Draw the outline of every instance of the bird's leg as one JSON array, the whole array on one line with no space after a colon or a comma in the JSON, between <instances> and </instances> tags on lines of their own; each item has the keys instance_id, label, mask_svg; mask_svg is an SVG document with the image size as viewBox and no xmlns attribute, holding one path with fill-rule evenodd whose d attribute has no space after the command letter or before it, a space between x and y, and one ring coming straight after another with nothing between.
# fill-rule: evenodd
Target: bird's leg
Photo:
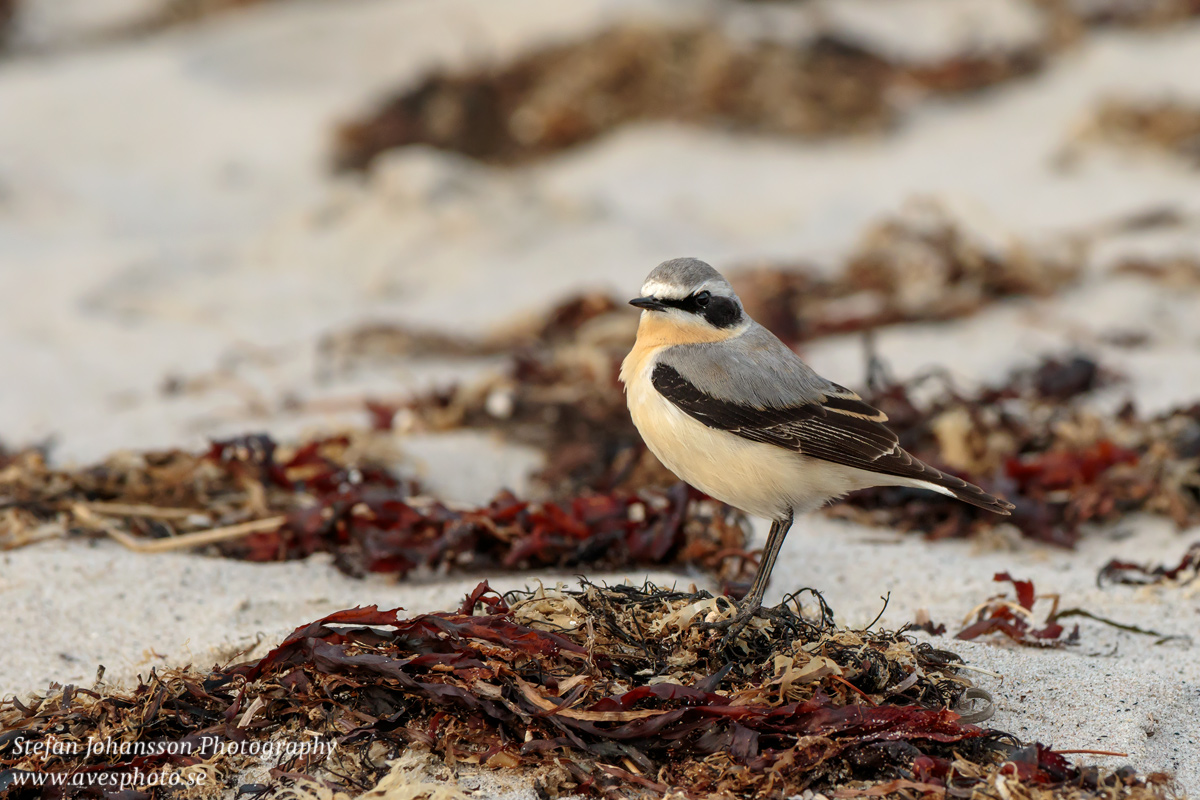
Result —
<instances>
[{"instance_id":1,"label":"bird's leg","mask_svg":"<svg viewBox=\"0 0 1200 800\"><path fill-rule=\"evenodd\" d=\"M702 623L703 628L728 629L722 642L723 646L737 636L759 610L772 572L780 550L785 538L793 523L793 513L789 510L785 518L773 521L763 553L750 589L745 597L737 604L738 613L730 619L711 623Z\"/></svg>"},{"instance_id":2,"label":"bird's leg","mask_svg":"<svg viewBox=\"0 0 1200 800\"><path fill-rule=\"evenodd\" d=\"M750 589L742 601L743 611L748 607L752 613L760 607L780 550L785 538L793 523L793 516L790 509L785 518L773 521L763 553Z\"/></svg>"}]
</instances>

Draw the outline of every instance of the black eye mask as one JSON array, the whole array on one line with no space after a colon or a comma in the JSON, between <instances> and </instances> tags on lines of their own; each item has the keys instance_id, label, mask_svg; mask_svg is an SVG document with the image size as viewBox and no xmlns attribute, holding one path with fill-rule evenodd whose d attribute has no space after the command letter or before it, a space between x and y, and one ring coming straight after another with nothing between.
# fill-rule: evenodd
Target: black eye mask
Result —
<instances>
[{"instance_id":1,"label":"black eye mask","mask_svg":"<svg viewBox=\"0 0 1200 800\"><path fill-rule=\"evenodd\" d=\"M704 291L682 299L660 300L662 304L704 317L711 325L720 328L731 327L739 322L743 316L737 302L729 297L711 295L708 291Z\"/></svg>"}]
</instances>

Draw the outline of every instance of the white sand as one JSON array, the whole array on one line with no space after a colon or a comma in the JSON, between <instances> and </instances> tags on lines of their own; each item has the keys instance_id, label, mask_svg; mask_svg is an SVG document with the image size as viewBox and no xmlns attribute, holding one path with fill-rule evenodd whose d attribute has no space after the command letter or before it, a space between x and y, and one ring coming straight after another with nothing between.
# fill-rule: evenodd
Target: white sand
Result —
<instances>
[{"instance_id":1,"label":"white sand","mask_svg":"<svg viewBox=\"0 0 1200 800\"><path fill-rule=\"evenodd\" d=\"M117 449L201 444L205 436L265 427L283 434L348 420L344 413L256 417L254 405L277 408L281 399L391 394L448 378L449 370L422 365L319 382L314 351L319 335L354 321L386 319L478 332L585 286L631 293L657 260L691 253L726 268L762 256L834 263L866 225L917 195L937 195L987 229L997 243L1012 235L1043 242L1149 206L1200 213L1197 176L1164 158L1088 149L1070 171L1055 167L1058 154L1096 98L1118 90L1144 96L1200 93L1200 27L1096 36L1036 77L969 100L921 105L889 137L808 145L658 125L635 127L521 170L495 170L422 149L385 157L369 181L332 180L324 166L331 124L438 64L502 57L630 15L634 1L367 0L275 3L143 40L74 49L80 30L116 25L140 3L99 0L78 15L45 13L27 41L53 44L53 53L0 61L0 440L17 445L54 436L59 459L89 461ZM108 544L50 543L1 555L0 690L24 694L53 680L89 682L99 663L121 678L163 663L206 665L337 608L377 602L419 611L452 606L476 578L348 581L320 558L302 564L252 565L182 555L139 557ZM1173 563L1200 531L1177 533L1157 519L1130 519L1066 554L1017 541L1004 551L862 529L815 517L801 521L787 543L772 592L809 584L823 590L844 623L866 624L892 592L883 625L903 625L923 607L953 631L964 613L1001 589L990 576L1005 569L1089 611L1173 634L1200 632L1200 601L1193 590L1095 589L1095 571L1111 556ZM1053 301L1012 304L948 326L905 326L881 334L879 348L901 377L939 363L967 386L1064 346L1088 346L1135 380L1098 403L1132 395L1149 412L1200 397L1200 297L1104 273L1125 252L1200 252L1200 230L1188 229L1105 240L1094 249L1089 283ZM1081 644L1061 653L935 640L1005 679L979 678L1001 701L995 725L1060 747L1125 751L1140 770L1175 769L1188 793L1200 793L1195 747L1200 738L1200 659L1187 643L1158 644L1081 619ZM475 436L402 442L436 489L468 499L519 483L538 457ZM850 386L862 383L861 343L854 337L810 344L804 354L825 374ZM165 377L224 373L225 388L174 398L158 391ZM898 41L893 26L855 21L871 4L857 4L835 20L875 42ZM1000 14L1007 42L1023 34L1025 10L974 2L970 14ZM1121 351L1096 340L1110 326L1151 333L1147 349ZM964 29L948 23L938 35L901 42L933 52ZM494 577L499 587L524 586L530 576Z\"/></svg>"}]
</instances>

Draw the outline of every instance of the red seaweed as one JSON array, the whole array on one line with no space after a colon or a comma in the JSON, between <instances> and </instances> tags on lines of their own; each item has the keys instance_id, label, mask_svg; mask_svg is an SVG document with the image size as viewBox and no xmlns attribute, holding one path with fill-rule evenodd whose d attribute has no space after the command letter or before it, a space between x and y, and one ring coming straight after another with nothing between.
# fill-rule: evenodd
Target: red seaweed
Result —
<instances>
[{"instance_id":1,"label":"red seaweed","mask_svg":"<svg viewBox=\"0 0 1200 800\"><path fill-rule=\"evenodd\" d=\"M1015 579L1006 572L995 574L993 581L1012 583L1016 593L1016 605L1002 595L992 598L978 610L976 620L957 633L955 638L962 640L972 640L990 633L1000 633L1019 644L1042 647L1072 644L1079 640L1078 626L1064 639L1065 627L1058 622L1058 596L1052 596L1053 606L1045 622L1040 627L1034 623L1033 605L1038 598L1032 581Z\"/></svg>"},{"instance_id":2,"label":"red seaweed","mask_svg":"<svg viewBox=\"0 0 1200 800\"><path fill-rule=\"evenodd\" d=\"M694 564L718 573L725 581L740 582L753 563L746 553L748 526L744 517L679 483L666 491L584 491L558 501L530 502L503 491L485 506L464 509L419 496L417 486L361 452L363 440L329 436L286 449L263 434L213 442L204 455L175 451L143 454L139 459L120 459L78 471L50 470L39 455L27 451L0 492L18 511L17 521L32 528L50 519L69 529L103 531L105 524L119 525L137 539L177 537L262 519L266 528L211 546L225 556L254 561L298 560L319 552L333 553L336 566L348 574L387 573L403 576L416 569L486 571L538 568L618 568L630 565Z\"/></svg>"},{"instance_id":3,"label":"red seaweed","mask_svg":"<svg viewBox=\"0 0 1200 800\"><path fill-rule=\"evenodd\" d=\"M1163 785L1130 774L1082 770L1048 748L967 723L954 710L968 686L951 655L887 632L846 631L806 617L798 606L783 605L739 638L741 653L731 662L714 645L720 631L702 631L678 614L698 604L715 609L716 599L706 593L586 585L578 592L524 592L498 596L484 581L467 596L460 610L411 616L371 606L337 612L301 626L259 660L200 672L190 668L155 673L133 690L82 691L69 686L24 705L14 698L0 702L0 785L14 785L22 774L67 772L91 776L197 767L232 780L249 762L218 753L213 743L284 740L301 728L339 743L337 769L321 755L270 764L271 785L241 787L242 791L275 791L295 781L318 780L335 789L369 788L387 771L384 758L412 748L430 749L447 762L542 768L544 797L583 793L622 797L669 794L786 797L810 788L846 797L890 795L905 789L966 792L989 786L995 775L1046 792L1045 798L1160 798ZM18 757L12 743L46 741L69 724L75 736L178 743L177 755L126 756L78 752L57 757ZM1022 603L1032 603L1032 587L1015 580ZM166 791L150 786L144 797L166 797ZM93 796L86 787L63 797ZM18 787L12 799L36 796ZM136 726L111 723L136 718Z\"/></svg>"},{"instance_id":4,"label":"red seaweed","mask_svg":"<svg viewBox=\"0 0 1200 800\"><path fill-rule=\"evenodd\" d=\"M1100 571L1097 578L1098 585L1109 583L1136 585L1150 585L1176 581L1185 584L1195 581L1200 574L1200 541L1191 545L1181 558L1180 562L1174 567L1163 565L1147 566L1115 559L1109 561Z\"/></svg>"}]
</instances>

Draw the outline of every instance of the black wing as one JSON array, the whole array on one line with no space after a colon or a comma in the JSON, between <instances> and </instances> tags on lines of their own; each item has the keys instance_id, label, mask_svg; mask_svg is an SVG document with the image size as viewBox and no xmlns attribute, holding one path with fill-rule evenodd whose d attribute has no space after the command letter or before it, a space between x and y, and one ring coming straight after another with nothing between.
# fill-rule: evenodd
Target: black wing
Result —
<instances>
[{"instance_id":1,"label":"black wing","mask_svg":"<svg viewBox=\"0 0 1200 800\"><path fill-rule=\"evenodd\" d=\"M652 384L661 394L687 414L711 428L728 431L746 439L777 446L811 457L881 474L923 481L945 488L961 500L1006 515L1011 505L958 478L944 473L924 463L901 448L897 436L883 424L887 416L865 402L856 393L834 384L813 402L782 408L759 408L714 398L704 393L672 367L658 363L652 374Z\"/></svg>"}]
</instances>

